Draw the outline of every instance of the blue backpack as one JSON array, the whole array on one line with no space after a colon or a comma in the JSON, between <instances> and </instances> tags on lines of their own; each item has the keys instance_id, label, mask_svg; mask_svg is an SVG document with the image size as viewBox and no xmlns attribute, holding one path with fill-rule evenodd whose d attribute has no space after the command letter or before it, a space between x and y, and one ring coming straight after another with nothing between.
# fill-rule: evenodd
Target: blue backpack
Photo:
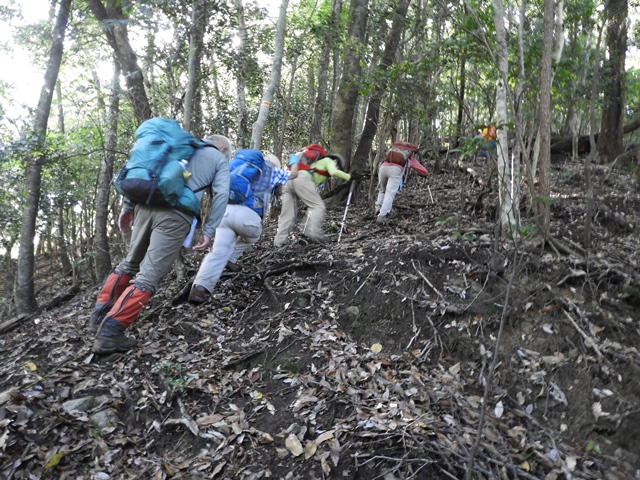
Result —
<instances>
[{"instance_id":1,"label":"blue backpack","mask_svg":"<svg viewBox=\"0 0 640 480\"><path fill-rule=\"evenodd\" d=\"M181 128L177 121L160 117L144 121L135 132L136 141L132 149L128 160L116 176L113 183L117 191L133 202L160 207L172 207L197 216L200 210L200 202L193 191L186 187L185 183L188 178L184 168L195 151L200 148L214 146L207 142L197 139Z\"/></svg>"},{"instance_id":2,"label":"blue backpack","mask_svg":"<svg viewBox=\"0 0 640 480\"><path fill-rule=\"evenodd\" d=\"M234 157L229 161L230 175L230 186L228 203L232 204L248 206L262 216L264 207L268 202L268 197L270 194L272 168L264 159L263 155L259 150L251 149L243 149L235 152Z\"/></svg>"}]
</instances>

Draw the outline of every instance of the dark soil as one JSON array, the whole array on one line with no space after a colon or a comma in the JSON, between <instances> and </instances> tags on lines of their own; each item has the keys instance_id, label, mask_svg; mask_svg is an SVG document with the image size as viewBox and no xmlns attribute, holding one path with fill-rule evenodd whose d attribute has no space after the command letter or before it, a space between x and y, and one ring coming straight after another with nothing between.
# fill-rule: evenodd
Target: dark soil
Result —
<instances>
[{"instance_id":1,"label":"dark soil","mask_svg":"<svg viewBox=\"0 0 640 480\"><path fill-rule=\"evenodd\" d=\"M29 318L0 337L0 442L0 478L147 479L317 479L328 478L363 479L500 478L640 478L640 352L640 287L638 241L640 193L631 174L596 166L590 250L583 249L586 205L581 165L558 160L553 164L551 241L543 245L533 234L533 215L523 207L521 234L516 242L494 237L496 192L486 191L483 166L452 167L425 182L414 177L396 197L393 223L379 226L361 192L352 203L338 244L345 203L329 201L325 227L332 240L324 246L293 237L287 250L276 252L272 247L276 221L267 222L261 241L240 260L241 273L225 273L211 302L197 308L184 303L185 286L198 268L199 257L186 253L187 279L170 276L132 330L140 347L124 355L99 358L90 353L92 340L84 328L100 285L77 282L78 293L55 308ZM72 279L57 277L54 261L42 259L37 279L41 304L72 287ZM89 398L89 406L70 408L69 400ZM94 413L112 413L108 422L99 424Z\"/></svg>"}]
</instances>

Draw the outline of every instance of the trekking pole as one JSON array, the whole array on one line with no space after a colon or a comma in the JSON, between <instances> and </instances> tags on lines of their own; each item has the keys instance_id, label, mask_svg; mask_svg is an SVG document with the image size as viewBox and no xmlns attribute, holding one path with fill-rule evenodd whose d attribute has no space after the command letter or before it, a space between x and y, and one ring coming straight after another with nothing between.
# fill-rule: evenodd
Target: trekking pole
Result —
<instances>
[{"instance_id":1,"label":"trekking pole","mask_svg":"<svg viewBox=\"0 0 640 480\"><path fill-rule=\"evenodd\" d=\"M435 203L434 200L430 187L430 186L427 182L427 185L430 196L432 203L433 204Z\"/></svg>"},{"instance_id":2,"label":"trekking pole","mask_svg":"<svg viewBox=\"0 0 640 480\"><path fill-rule=\"evenodd\" d=\"M340 241L344 226L348 210L353 192L355 188L356 182L352 181L350 187L346 205L345 210L343 217L339 234L337 241L339 243Z\"/></svg>"}]
</instances>

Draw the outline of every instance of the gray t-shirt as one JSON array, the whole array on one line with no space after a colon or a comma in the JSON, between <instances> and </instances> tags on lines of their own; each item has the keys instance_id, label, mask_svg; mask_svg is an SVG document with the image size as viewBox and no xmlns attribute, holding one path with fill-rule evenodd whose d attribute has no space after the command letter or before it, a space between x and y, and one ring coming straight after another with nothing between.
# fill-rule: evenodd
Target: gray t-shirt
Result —
<instances>
[{"instance_id":1,"label":"gray t-shirt","mask_svg":"<svg viewBox=\"0 0 640 480\"><path fill-rule=\"evenodd\" d=\"M185 169L192 174L186 183L200 201L210 185L213 196L210 215L202 230L203 235L213 238L216 229L223 217L228 200L230 177L228 160L220 151L213 147L205 147L195 151ZM124 211L133 212L136 205L125 197L123 207ZM193 217L186 213L176 209L175 211L182 216L191 224Z\"/></svg>"}]
</instances>

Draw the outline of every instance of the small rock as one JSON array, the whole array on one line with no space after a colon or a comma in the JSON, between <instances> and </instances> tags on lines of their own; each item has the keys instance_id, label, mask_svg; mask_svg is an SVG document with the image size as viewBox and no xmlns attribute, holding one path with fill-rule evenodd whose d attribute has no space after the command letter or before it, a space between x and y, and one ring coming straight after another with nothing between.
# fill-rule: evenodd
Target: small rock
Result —
<instances>
[{"instance_id":1,"label":"small rock","mask_svg":"<svg viewBox=\"0 0 640 480\"><path fill-rule=\"evenodd\" d=\"M360 310L359 307L355 306L350 306L345 309L344 314L343 314L346 320L355 321L360 314Z\"/></svg>"},{"instance_id":2,"label":"small rock","mask_svg":"<svg viewBox=\"0 0 640 480\"><path fill-rule=\"evenodd\" d=\"M94 414L89 417L90 421L94 424L99 428L105 428L113 426L117 423L118 417L117 412L113 409L109 408L98 412Z\"/></svg>"},{"instance_id":3,"label":"small rock","mask_svg":"<svg viewBox=\"0 0 640 480\"><path fill-rule=\"evenodd\" d=\"M69 400L63 403L62 407L66 412L77 411L85 412L91 409L95 404L95 397L83 397L81 398Z\"/></svg>"}]
</instances>

